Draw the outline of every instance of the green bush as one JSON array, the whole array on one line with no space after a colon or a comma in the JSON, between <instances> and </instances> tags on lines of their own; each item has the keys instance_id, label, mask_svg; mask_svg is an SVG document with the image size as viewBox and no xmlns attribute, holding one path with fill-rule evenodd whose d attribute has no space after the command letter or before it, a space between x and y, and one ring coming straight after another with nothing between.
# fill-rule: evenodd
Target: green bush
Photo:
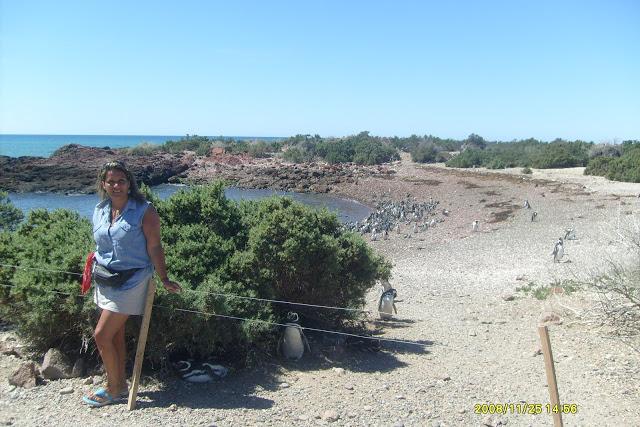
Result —
<instances>
[{"instance_id":1,"label":"green bush","mask_svg":"<svg viewBox=\"0 0 640 427\"><path fill-rule=\"evenodd\" d=\"M18 331L38 350L45 351L50 347L56 346L68 351L80 349L91 338L93 323L90 319L96 308L90 298L79 298L80 282L78 276L72 274L40 270L56 270L81 274L86 256L94 245L89 221L70 211L62 210L51 212L42 209L31 211L25 222L12 234L4 233L0 241L0 263L18 265L24 269L5 269L0 276L4 290L0 309L3 318L8 319L18 327Z\"/></svg>"},{"instance_id":2,"label":"green bush","mask_svg":"<svg viewBox=\"0 0 640 427\"><path fill-rule=\"evenodd\" d=\"M532 169L528 167L523 167L525 168L521 169L521 173L526 174L532 174Z\"/></svg>"},{"instance_id":3,"label":"green bush","mask_svg":"<svg viewBox=\"0 0 640 427\"><path fill-rule=\"evenodd\" d=\"M162 287L158 290L147 345L147 356L151 361L162 363L171 352L185 352L196 355L216 355L227 361L240 363L255 355L274 351L280 330L262 322L284 322L288 311L297 311L304 325L334 328L354 319L354 312L311 309L215 295L225 294L347 307L362 307L366 291L372 287L376 280L389 275L390 265L373 253L360 236L344 231L336 216L326 211L315 211L289 199L274 198L260 201L236 203L225 198L222 183L178 192L165 201L154 200L162 221L162 237L171 278L182 284L184 292L170 295ZM91 299L78 297L79 277L70 274L22 270L0 269L0 285L16 285L0 289L2 317L16 323L21 333L41 352L53 346L76 352L89 342L95 321L95 308ZM50 211L33 211L17 231L0 233L0 263L81 273L85 257L94 246L89 222L68 211ZM213 316L212 314L252 319L247 322ZM180 310L200 311L205 315Z\"/></svg>"},{"instance_id":4,"label":"green bush","mask_svg":"<svg viewBox=\"0 0 640 427\"><path fill-rule=\"evenodd\" d=\"M412 161L422 163L430 163L435 161L438 155L438 151L435 145L431 143L419 143L411 152Z\"/></svg>"},{"instance_id":5,"label":"green bush","mask_svg":"<svg viewBox=\"0 0 640 427\"><path fill-rule=\"evenodd\" d=\"M147 141L142 143L135 146L123 149L124 153L128 155L141 156L148 156L163 150L162 149L162 146L157 144L148 143Z\"/></svg>"},{"instance_id":6,"label":"green bush","mask_svg":"<svg viewBox=\"0 0 640 427\"><path fill-rule=\"evenodd\" d=\"M640 182L640 141L626 141L622 144L620 157L597 157L590 159L588 164L584 172L585 175L590 175L605 176L611 180L630 182Z\"/></svg>"},{"instance_id":7,"label":"green bush","mask_svg":"<svg viewBox=\"0 0 640 427\"><path fill-rule=\"evenodd\" d=\"M11 202L8 196L8 192L0 191L0 232L5 231L10 231L15 230L19 223L23 220L24 216L21 210L15 207Z\"/></svg>"}]
</instances>

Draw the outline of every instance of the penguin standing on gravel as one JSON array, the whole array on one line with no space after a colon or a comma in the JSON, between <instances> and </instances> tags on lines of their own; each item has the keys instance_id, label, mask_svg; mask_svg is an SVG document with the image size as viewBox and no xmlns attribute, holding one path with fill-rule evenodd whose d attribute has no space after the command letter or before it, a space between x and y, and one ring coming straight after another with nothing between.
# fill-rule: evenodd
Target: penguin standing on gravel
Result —
<instances>
[{"instance_id":1,"label":"penguin standing on gravel","mask_svg":"<svg viewBox=\"0 0 640 427\"><path fill-rule=\"evenodd\" d=\"M536 211L535 211L533 212L532 213L531 218L531 222L534 222L536 220L537 216L538 215Z\"/></svg>"},{"instance_id":2,"label":"penguin standing on gravel","mask_svg":"<svg viewBox=\"0 0 640 427\"><path fill-rule=\"evenodd\" d=\"M479 222L478 220L474 220L472 224L472 230L473 232L477 232L479 229Z\"/></svg>"},{"instance_id":3,"label":"penguin standing on gravel","mask_svg":"<svg viewBox=\"0 0 640 427\"><path fill-rule=\"evenodd\" d=\"M397 292L394 288L389 288L383 292L379 300L378 309L381 320L387 320L392 318L394 311L397 315L397 309L394 301L397 296Z\"/></svg>"},{"instance_id":4,"label":"penguin standing on gravel","mask_svg":"<svg viewBox=\"0 0 640 427\"><path fill-rule=\"evenodd\" d=\"M524 204L524 208L526 209L530 209L531 208L530 204L528 200L525 200Z\"/></svg>"},{"instance_id":5,"label":"penguin standing on gravel","mask_svg":"<svg viewBox=\"0 0 640 427\"><path fill-rule=\"evenodd\" d=\"M298 323L299 317L297 313L290 312L288 315L290 322L286 324L282 337L280 339L278 347L279 352L284 358L289 359L298 360L303 356L305 349L310 352L309 344L303 332L302 328Z\"/></svg>"},{"instance_id":6,"label":"penguin standing on gravel","mask_svg":"<svg viewBox=\"0 0 640 427\"><path fill-rule=\"evenodd\" d=\"M559 238L554 247L552 254L554 257L554 263L556 262L560 262L560 261L564 255L564 251L563 240L562 238Z\"/></svg>"}]
</instances>

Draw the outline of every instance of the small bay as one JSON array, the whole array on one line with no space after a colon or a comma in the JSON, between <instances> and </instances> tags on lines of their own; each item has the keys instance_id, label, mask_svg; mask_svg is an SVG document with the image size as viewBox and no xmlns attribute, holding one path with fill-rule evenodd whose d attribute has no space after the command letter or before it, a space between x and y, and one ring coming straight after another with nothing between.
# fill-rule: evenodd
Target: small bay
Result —
<instances>
[{"instance_id":1,"label":"small bay","mask_svg":"<svg viewBox=\"0 0 640 427\"><path fill-rule=\"evenodd\" d=\"M349 222L358 221L368 216L371 212L370 208L358 202L324 194L285 192L266 189L245 189L229 187L225 189L226 197L232 200L256 200L272 196L286 196L316 209L326 208L337 215L341 222ZM50 210L61 209L67 209L78 212L82 216L90 219L94 208L98 201L98 196L94 194L77 194L67 195L59 193L9 193L9 198L14 205L26 213L34 209L43 208ZM163 184L152 188L152 191L162 199L166 199L175 192L181 190L188 190L188 186L183 185Z\"/></svg>"}]
</instances>

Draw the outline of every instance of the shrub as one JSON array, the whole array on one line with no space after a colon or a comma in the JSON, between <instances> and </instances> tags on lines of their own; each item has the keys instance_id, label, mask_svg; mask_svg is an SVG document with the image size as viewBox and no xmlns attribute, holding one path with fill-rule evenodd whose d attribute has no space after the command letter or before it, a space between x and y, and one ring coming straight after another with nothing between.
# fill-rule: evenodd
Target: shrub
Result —
<instances>
[{"instance_id":1,"label":"shrub","mask_svg":"<svg viewBox=\"0 0 640 427\"><path fill-rule=\"evenodd\" d=\"M521 169L521 173L526 174L532 174L532 169L528 167L524 167L526 168Z\"/></svg>"},{"instance_id":2,"label":"shrub","mask_svg":"<svg viewBox=\"0 0 640 427\"><path fill-rule=\"evenodd\" d=\"M53 346L77 352L91 337L93 323L90 319L96 308L90 299L79 297L79 278L72 274L41 270L57 270L81 274L86 255L93 247L90 222L74 212L62 210L51 212L40 209L30 212L26 221L8 237L6 233L0 240L0 262L20 266L28 269L5 270L0 277L4 285L9 285L4 292L0 309L3 317L16 324L19 332L38 350L44 351Z\"/></svg>"},{"instance_id":3,"label":"shrub","mask_svg":"<svg viewBox=\"0 0 640 427\"><path fill-rule=\"evenodd\" d=\"M430 143L419 143L411 152L411 157L414 162L425 163L430 163L435 161L438 154L437 149L434 144Z\"/></svg>"},{"instance_id":4,"label":"shrub","mask_svg":"<svg viewBox=\"0 0 640 427\"><path fill-rule=\"evenodd\" d=\"M625 141L622 146L622 152L621 156L616 158L612 157L597 157L590 160L584 172L585 175L592 175L605 176L611 180L630 182L640 182L640 142L634 141Z\"/></svg>"},{"instance_id":5,"label":"shrub","mask_svg":"<svg viewBox=\"0 0 640 427\"><path fill-rule=\"evenodd\" d=\"M5 231L13 231L24 218L22 211L14 206L8 197L8 193L0 190L0 232Z\"/></svg>"},{"instance_id":6,"label":"shrub","mask_svg":"<svg viewBox=\"0 0 640 427\"><path fill-rule=\"evenodd\" d=\"M360 236L344 231L336 216L326 211L315 211L291 200L274 198L255 202L236 203L225 198L223 184L217 184L176 193L165 201L154 200L163 224L162 235L170 277L181 283L184 290L181 294L169 294L162 288L158 290L147 345L147 358L154 362L164 362L169 353L174 351L205 355L216 355L229 362L241 363L256 353L268 352L275 347L279 330L263 322L284 322L288 311L297 311L306 326L334 327L355 318L352 312L302 308L220 296L226 294L348 307L362 307L366 291L379 279L389 275L390 267L381 257L375 255ZM9 292L2 291L0 314L16 323L21 333L41 352L53 346L76 352L91 340L95 308L91 299L78 297L79 277L68 274L23 270L11 271L0 269L0 284L16 284ZM0 262L24 266L81 273L85 256L93 246L90 222L69 211L40 211L31 212L27 221L11 233L0 233ZM250 322L217 317L212 314L248 318ZM195 314L181 310L193 310L207 314Z\"/></svg>"},{"instance_id":7,"label":"shrub","mask_svg":"<svg viewBox=\"0 0 640 427\"><path fill-rule=\"evenodd\" d=\"M135 146L123 149L123 152L128 155L141 156L148 156L158 152L162 150L162 146L157 144L148 143L147 141L142 143Z\"/></svg>"},{"instance_id":8,"label":"shrub","mask_svg":"<svg viewBox=\"0 0 640 427\"><path fill-rule=\"evenodd\" d=\"M593 146L589 150L589 159L601 157L610 157L608 158L620 157L622 151L622 147L618 145L608 144L598 144Z\"/></svg>"}]
</instances>

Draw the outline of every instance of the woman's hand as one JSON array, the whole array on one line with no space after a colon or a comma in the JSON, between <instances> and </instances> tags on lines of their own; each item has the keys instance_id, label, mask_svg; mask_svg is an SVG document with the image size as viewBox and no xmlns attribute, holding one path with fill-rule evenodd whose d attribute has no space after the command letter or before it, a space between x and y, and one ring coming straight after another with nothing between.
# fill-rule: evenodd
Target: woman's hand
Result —
<instances>
[{"instance_id":1,"label":"woman's hand","mask_svg":"<svg viewBox=\"0 0 640 427\"><path fill-rule=\"evenodd\" d=\"M171 293L177 293L181 292L182 289L180 285L176 282L172 281L168 279L163 279L162 282L166 290Z\"/></svg>"}]
</instances>

